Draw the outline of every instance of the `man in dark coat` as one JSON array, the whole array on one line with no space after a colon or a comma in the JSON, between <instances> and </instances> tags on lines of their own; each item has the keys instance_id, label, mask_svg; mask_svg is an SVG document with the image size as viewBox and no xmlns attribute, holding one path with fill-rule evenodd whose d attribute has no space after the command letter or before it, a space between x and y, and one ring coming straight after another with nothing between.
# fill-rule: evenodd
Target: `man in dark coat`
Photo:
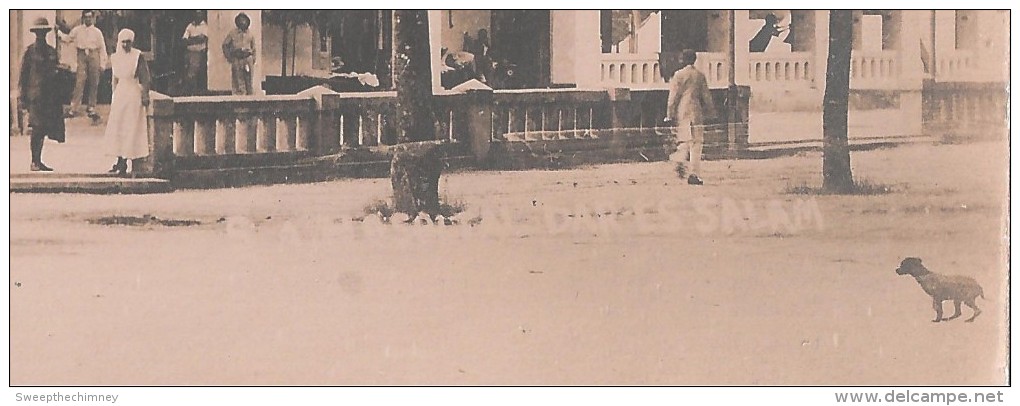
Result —
<instances>
[{"instance_id":1,"label":"man in dark coat","mask_svg":"<svg viewBox=\"0 0 1020 406\"><path fill-rule=\"evenodd\" d=\"M42 148L46 137L61 143L65 142L65 132L62 95L57 74L58 55L56 49L47 43L46 37L51 28L46 18L37 18L29 30L36 35L36 41L28 47L22 60L19 85L19 105L26 107L29 113L29 123L31 130L32 171L53 171L41 161Z\"/></svg>"}]
</instances>

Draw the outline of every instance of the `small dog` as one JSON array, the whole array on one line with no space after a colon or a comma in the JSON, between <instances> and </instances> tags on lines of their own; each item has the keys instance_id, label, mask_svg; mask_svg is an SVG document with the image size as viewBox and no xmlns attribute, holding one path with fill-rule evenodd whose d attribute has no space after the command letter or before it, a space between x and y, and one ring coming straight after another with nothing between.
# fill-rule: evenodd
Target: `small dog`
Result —
<instances>
[{"instance_id":1,"label":"small dog","mask_svg":"<svg viewBox=\"0 0 1020 406\"><path fill-rule=\"evenodd\" d=\"M925 292L933 298L933 307L936 312L936 317L932 322L948 321L961 316L961 302L967 304L975 313L964 322L972 322L982 312L975 303L975 299L979 296L984 299L982 287L972 278L964 276L952 275L944 275L932 272L923 266L921 259L912 257L904 259L896 270L897 275L912 275ZM942 303L946 300L953 300L955 307L955 314L947 318L943 318Z\"/></svg>"}]
</instances>

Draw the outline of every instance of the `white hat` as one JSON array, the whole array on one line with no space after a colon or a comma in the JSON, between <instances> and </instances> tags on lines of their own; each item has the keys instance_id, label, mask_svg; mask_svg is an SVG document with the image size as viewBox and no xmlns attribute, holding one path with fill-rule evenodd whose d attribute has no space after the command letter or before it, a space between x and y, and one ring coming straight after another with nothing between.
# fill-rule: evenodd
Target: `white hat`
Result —
<instances>
[{"instance_id":1,"label":"white hat","mask_svg":"<svg viewBox=\"0 0 1020 406\"><path fill-rule=\"evenodd\" d=\"M128 40L133 42L135 38L135 34L134 31L127 28L123 28L125 29L120 30L117 37L118 43Z\"/></svg>"},{"instance_id":2,"label":"white hat","mask_svg":"<svg viewBox=\"0 0 1020 406\"><path fill-rule=\"evenodd\" d=\"M35 19L32 25L30 26L29 31L46 30L51 30L52 28L49 23L48 19L44 17L40 17Z\"/></svg>"}]
</instances>

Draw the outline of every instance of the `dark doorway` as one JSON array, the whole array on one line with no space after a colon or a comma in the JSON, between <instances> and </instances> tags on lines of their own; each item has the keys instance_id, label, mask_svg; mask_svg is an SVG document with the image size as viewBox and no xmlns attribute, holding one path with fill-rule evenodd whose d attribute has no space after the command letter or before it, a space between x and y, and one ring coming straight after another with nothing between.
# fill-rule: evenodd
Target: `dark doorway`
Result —
<instances>
[{"instance_id":1,"label":"dark doorway","mask_svg":"<svg viewBox=\"0 0 1020 406\"><path fill-rule=\"evenodd\" d=\"M117 43L116 38L121 29L128 28L135 32L135 47L144 53L148 61L152 78L152 87L155 91L170 95L178 95L181 82L185 73L186 55L186 48L182 38L186 27L193 19L195 10L102 10L95 25L104 33L109 52L114 52ZM203 69L200 74L201 88L206 88L207 78L207 69ZM100 102L109 96L101 88ZM100 83L109 83L109 77L104 75Z\"/></svg>"},{"instance_id":2,"label":"dark doorway","mask_svg":"<svg viewBox=\"0 0 1020 406\"><path fill-rule=\"evenodd\" d=\"M663 10L661 18L661 52L666 53L678 53L684 49L692 49L699 52L708 51L708 10Z\"/></svg>"},{"instance_id":3,"label":"dark doorway","mask_svg":"<svg viewBox=\"0 0 1020 406\"><path fill-rule=\"evenodd\" d=\"M180 89L187 71L187 49L183 39L184 31L193 20L195 10L166 10L153 12L151 16L153 59L152 64L154 83L154 88L161 93L176 95L181 93ZM198 88L196 92L201 95L206 92L207 86L207 65L199 71ZM214 51L215 47L208 45L207 52Z\"/></svg>"},{"instance_id":4,"label":"dark doorway","mask_svg":"<svg viewBox=\"0 0 1020 406\"><path fill-rule=\"evenodd\" d=\"M392 30L392 10L340 10L330 12L325 18L326 26L332 45L330 51L331 59L338 58L343 61L343 72L372 72L379 78L381 88L391 88Z\"/></svg>"},{"instance_id":5,"label":"dark doorway","mask_svg":"<svg viewBox=\"0 0 1020 406\"><path fill-rule=\"evenodd\" d=\"M547 87L551 84L550 71L550 10L497 10L492 12L492 31L491 35L492 47L492 58L497 64L495 82L497 88L538 88Z\"/></svg>"}]
</instances>

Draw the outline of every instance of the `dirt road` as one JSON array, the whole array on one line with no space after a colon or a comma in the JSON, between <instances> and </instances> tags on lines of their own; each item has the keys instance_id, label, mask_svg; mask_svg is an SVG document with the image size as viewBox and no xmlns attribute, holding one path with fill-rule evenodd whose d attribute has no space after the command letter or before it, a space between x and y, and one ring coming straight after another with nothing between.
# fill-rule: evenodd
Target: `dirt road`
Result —
<instances>
[{"instance_id":1,"label":"dirt road","mask_svg":"<svg viewBox=\"0 0 1020 406\"><path fill-rule=\"evenodd\" d=\"M705 163L705 187L683 185L665 163L611 165L555 172L480 172L447 174L442 193L468 206L458 226L385 226L351 221L370 200L387 196L387 180L361 180L137 196L11 195L11 383L15 385L432 385L997 385L1005 382L1007 304L1004 230L1007 145L985 143L965 145L915 146L853 154L854 175L893 192L874 196L817 196L786 193L795 186L820 184L821 157L815 154L761 161L718 161ZM905 256L920 256L933 271L971 275L985 286L984 314L974 323L933 323L930 301L913 280L893 273ZM96 226L90 218L148 215L161 219L198 220L201 226ZM480 216L477 227L465 223Z\"/></svg>"}]
</instances>

